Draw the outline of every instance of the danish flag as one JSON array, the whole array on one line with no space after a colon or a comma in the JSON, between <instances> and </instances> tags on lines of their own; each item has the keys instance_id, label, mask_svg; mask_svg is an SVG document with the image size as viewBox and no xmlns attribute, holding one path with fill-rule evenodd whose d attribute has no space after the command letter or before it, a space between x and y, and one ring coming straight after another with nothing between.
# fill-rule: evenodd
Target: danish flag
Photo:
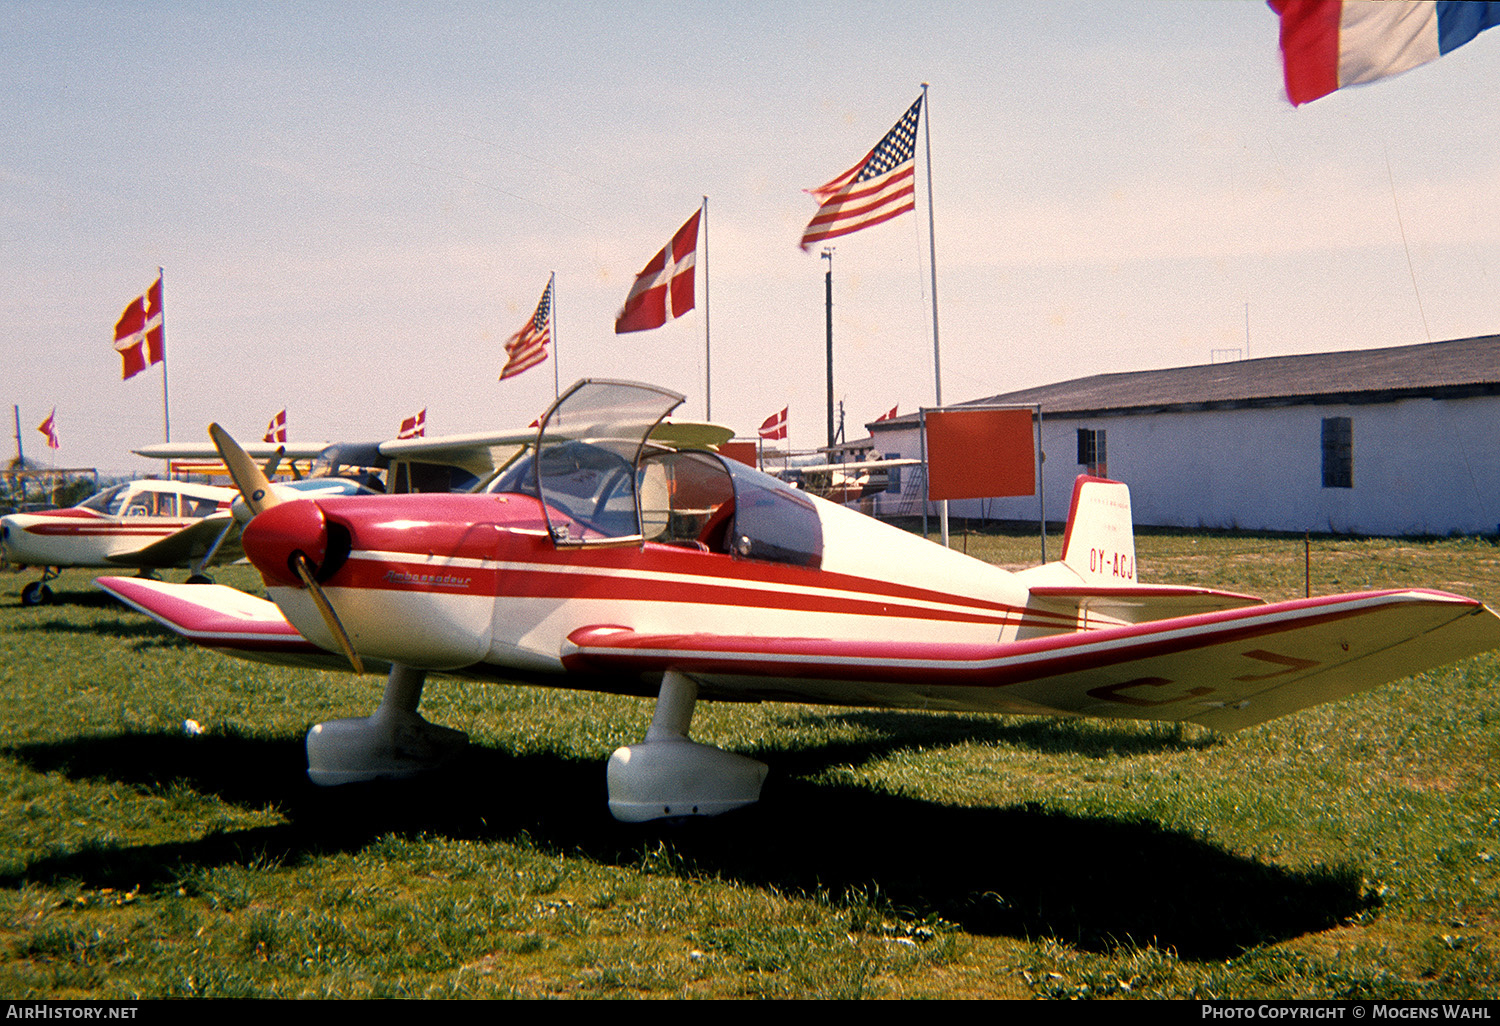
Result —
<instances>
[{"instance_id":1,"label":"danish flag","mask_svg":"<svg viewBox=\"0 0 1500 1026\"><path fill-rule=\"evenodd\" d=\"M425 416L427 411L425 407L413 417L403 419L398 434L398 439L406 439L422 437L425 435Z\"/></svg>"},{"instance_id":2,"label":"danish flag","mask_svg":"<svg viewBox=\"0 0 1500 1026\"><path fill-rule=\"evenodd\" d=\"M782 411L767 418L759 428L759 435L762 440L779 440L788 438L788 417L789 407L784 407Z\"/></svg>"},{"instance_id":3,"label":"danish flag","mask_svg":"<svg viewBox=\"0 0 1500 1026\"><path fill-rule=\"evenodd\" d=\"M638 275L616 320L615 330L617 334L657 328L693 309L697 237L701 212L700 207L674 235L668 245L658 252Z\"/></svg>"},{"instance_id":4,"label":"danish flag","mask_svg":"<svg viewBox=\"0 0 1500 1026\"><path fill-rule=\"evenodd\" d=\"M115 326L114 346L122 359L122 379L127 380L148 367L164 360L164 321L162 303L162 279L160 275L143 295L134 298L127 306Z\"/></svg>"}]
</instances>

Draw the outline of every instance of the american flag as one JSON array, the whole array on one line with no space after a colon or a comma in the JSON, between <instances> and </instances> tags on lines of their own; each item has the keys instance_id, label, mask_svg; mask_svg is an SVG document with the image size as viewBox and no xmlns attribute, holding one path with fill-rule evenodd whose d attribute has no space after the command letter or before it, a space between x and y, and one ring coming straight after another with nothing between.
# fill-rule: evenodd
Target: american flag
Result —
<instances>
[{"instance_id":1,"label":"american flag","mask_svg":"<svg viewBox=\"0 0 1500 1026\"><path fill-rule=\"evenodd\" d=\"M555 276L549 281L532 317L523 328L510 337L505 346L507 361L500 375L500 380L511 378L547 360L547 346L551 340L551 317Z\"/></svg>"},{"instance_id":2,"label":"american flag","mask_svg":"<svg viewBox=\"0 0 1500 1026\"><path fill-rule=\"evenodd\" d=\"M889 220L915 208L914 154L922 100L920 96L886 136L856 165L824 185L807 191L821 203L818 211L805 230L801 242L804 251L817 242L844 235Z\"/></svg>"},{"instance_id":3,"label":"american flag","mask_svg":"<svg viewBox=\"0 0 1500 1026\"><path fill-rule=\"evenodd\" d=\"M287 410L283 409L274 416L270 421L262 441L269 443L285 443L287 439Z\"/></svg>"},{"instance_id":4,"label":"american flag","mask_svg":"<svg viewBox=\"0 0 1500 1026\"><path fill-rule=\"evenodd\" d=\"M403 419L398 432L398 439L406 439L424 437L425 433L425 416L428 409L424 408L413 417Z\"/></svg>"}]
</instances>

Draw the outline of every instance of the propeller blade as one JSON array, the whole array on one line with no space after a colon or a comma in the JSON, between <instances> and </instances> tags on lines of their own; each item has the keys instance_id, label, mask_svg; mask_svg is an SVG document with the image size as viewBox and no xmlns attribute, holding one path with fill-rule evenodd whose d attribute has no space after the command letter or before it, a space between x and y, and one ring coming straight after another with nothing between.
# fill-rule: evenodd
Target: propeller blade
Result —
<instances>
[{"instance_id":1,"label":"propeller blade","mask_svg":"<svg viewBox=\"0 0 1500 1026\"><path fill-rule=\"evenodd\" d=\"M265 477L269 480L274 477L280 463L285 456L286 451L285 446L281 446L272 457L268 460L263 472Z\"/></svg>"},{"instance_id":2,"label":"propeller blade","mask_svg":"<svg viewBox=\"0 0 1500 1026\"><path fill-rule=\"evenodd\" d=\"M299 552L295 554L292 564L298 575L308 589L327 627L339 645L357 675L362 675L364 671L362 660L354 649L351 640L323 590L316 580L310 564L305 555Z\"/></svg>"},{"instance_id":3,"label":"propeller blade","mask_svg":"<svg viewBox=\"0 0 1500 1026\"><path fill-rule=\"evenodd\" d=\"M212 441L253 517L280 503L265 474L229 434L215 422L208 429ZM312 567L305 554L297 551L291 560L292 566L310 593L327 627L357 674L364 674L363 664L348 634L314 575Z\"/></svg>"},{"instance_id":4,"label":"propeller blade","mask_svg":"<svg viewBox=\"0 0 1500 1026\"><path fill-rule=\"evenodd\" d=\"M267 478L253 460L225 430L216 423L210 423L208 432L219 454L248 508L253 516L275 505L280 501L273 491Z\"/></svg>"}]
</instances>

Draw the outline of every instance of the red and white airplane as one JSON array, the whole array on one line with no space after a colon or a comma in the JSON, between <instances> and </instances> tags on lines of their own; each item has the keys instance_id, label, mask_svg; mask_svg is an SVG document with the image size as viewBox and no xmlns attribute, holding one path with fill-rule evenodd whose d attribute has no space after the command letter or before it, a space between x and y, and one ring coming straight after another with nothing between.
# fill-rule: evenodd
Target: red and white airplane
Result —
<instances>
[{"instance_id":1,"label":"red and white airplane","mask_svg":"<svg viewBox=\"0 0 1500 1026\"><path fill-rule=\"evenodd\" d=\"M0 518L0 546L6 562L24 567L41 567L44 576L22 589L22 605L39 605L51 599L50 581L65 567L111 567L153 569L192 565L195 577L213 560L232 524L231 506L238 493L232 488L154 479L132 481L107 488L74 507L30 513L16 513Z\"/></svg>"},{"instance_id":2,"label":"red and white airplane","mask_svg":"<svg viewBox=\"0 0 1500 1026\"><path fill-rule=\"evenodd\" d=\"M758 761L687 740L696 699L769 700L881 707L1186 721L1232 731L1500 646L1500 619L1478 601L1432 590L1392 590L1273 603L1205 588L1143 585L1137 578L1128 489L1117 481L1079 478L1061 560L1012 574L817 498L716 453L653 443L653 430L683 397L644 385L586 380L568 390L541 420L532 444L477 493L338 497L288 501L265 497L257 469L217 427L211 429L255 515L243 530L243 548L264 578L271 602L218 586L189 587L135 579L101 578L100 587L200 644L250 659L317 666L377 667L389 674L382 704L372 717L319 724L306 737L310 777L322 784L408 775L440 763L467 741L462 733L426 723L416 709L428 673L655 697L655 716L643 742L617 749L608 764L609 806L622 821L714 814L757 801L767 768Z\"/></svg>"},{"instance_id":3,"label":"red and white airplane","mask_svg":"<svg viewBox=\"0 0 1500 1026\"><path fill-rule=\"evenodd\" d=\"M133 568L146 572L179 567L189 567L191 583L207 583L204 572L210 564L236 559L243 555L230 535L235 523L231 512L238 493L234 488L168 480L142 479L111 486L74 507L37 512L9 514L0 519L0 556L11 565L42 568L42 578L25 586L20 594L23 606L43 605L53 597L48 583L68 567ZM309 479L302 482L276 485L278 489L307 490L322 494L351 493L361 489L351 482L329 479Z\"/></svg>"}]
</instances>

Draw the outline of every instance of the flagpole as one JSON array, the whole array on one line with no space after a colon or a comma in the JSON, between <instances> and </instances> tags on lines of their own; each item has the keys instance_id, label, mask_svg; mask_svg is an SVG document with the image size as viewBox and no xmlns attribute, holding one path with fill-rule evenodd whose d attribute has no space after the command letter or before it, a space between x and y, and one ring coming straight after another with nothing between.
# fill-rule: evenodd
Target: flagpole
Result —
<instances>
[{"instance_id":1,"label":"flagpole","mask_svg":"<svg viewBox=\"0 0 1500 1026\"><path fill-rule=\"evenodd\" d=\"M170 418L168 396L168 384L167 369L168 363L165 331L164 272L163 268L159 267L159 280L162 284L161 315L161 334L163 377L164 436L165 441L170 442Z\"/></svg>"},{"instance_id":2,"label":"flagpole","mask_svg":"<svg viewBox=\"0 0 1500 1026\"><path fill-rule=\"evenodd\" d=\"M554 380L555 399L560 396L560 386L557 335L557 303L555 285L555 270L549 278L548 292L551 296L552 342L553 346Z\"/></svg>"},{"instance_id":3,"label":"flagpole","mask_svg":"<svg viewBox=\"0 0 1500 1026\"><path fill-rule=\"evenodd\" d=\"M833 342L833 290L832 267L835 247L825 245L820 256L828 262L825 277L826 336L827 418L827 446L831 450L835 443L834 409Z\"/></svg>"},{"instance_id":4,"label":"flagpole","mask_svg":"<svg viewBox=\"0 0 1500 1026\"><path fill-rule=\"evenodd\" d=\"M702 205L704 292L705 356L705 420L712 422L711 391L712 387L711 366L711 346L710 323L708 221L708 197L704 194Z\"/></svg>"},{"instance_id":5,"label":"flagpole","mask_svg":"<svg viewBox=\"0 0 1500 1026\"><path fill-rule=\"evenodd\" d=\"M927 82L921 84L925 117L923 126L926 152L926 171L928 194L930 265L932 300L935 395L937 408L942 408L941 373L935 253L935 237L933 203L933 191L931 166L930 131L931 116ZM944 499L940 505L939 517L942 542L945 547L949 545L948 503Z\"/></svg>"}]
</instances>

